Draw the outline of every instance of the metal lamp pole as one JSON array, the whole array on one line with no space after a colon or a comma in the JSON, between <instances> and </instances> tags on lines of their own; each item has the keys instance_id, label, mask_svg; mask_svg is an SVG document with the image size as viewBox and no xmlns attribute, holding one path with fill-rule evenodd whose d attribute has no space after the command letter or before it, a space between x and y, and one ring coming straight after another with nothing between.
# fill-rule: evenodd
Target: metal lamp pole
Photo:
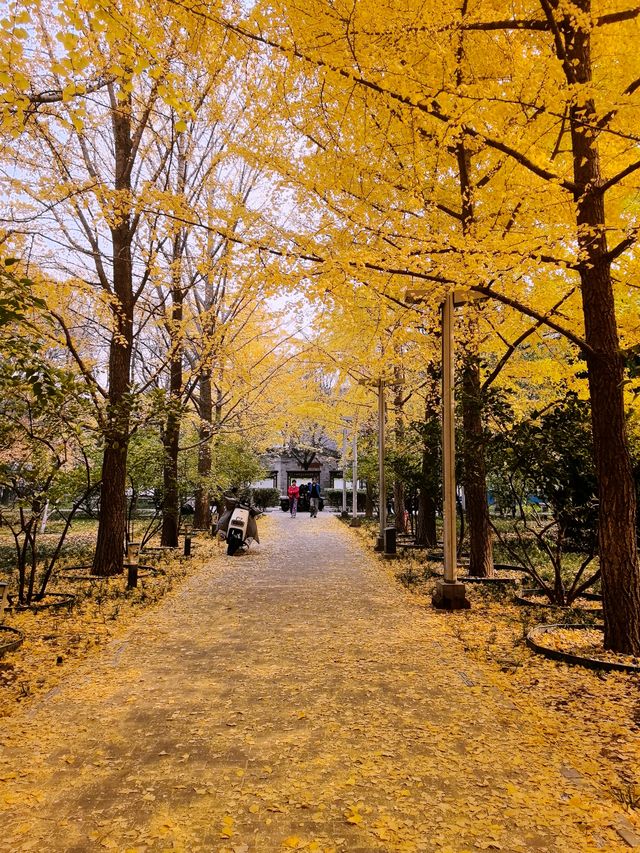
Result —
<instances>
[{"instance_id":1,"label":"metal lamp pole","mask_svg":"<svg viewBox=\"0 0 640 853\"><path fill-rule=\"evenodd\" d=\"M342 464L343 473L342 482L342 517L344 518L348 517L347 506L346 471L347 459L347 429L345 426L343 429Z\"/></svg>"},{"instance_id":2,"label":"metal lamp pole","mask_svg":"<svg viewBox=\"0 0 640 853\"><path fill-rule=\"evenodd\" d=\"M386 519L386 492L385 469L385 408L384 383L381 378L378 383L378 453L379 475L379 535L376 550L380 551L384 550Z\"/></svg>"},{"instance_id":3,"label":"metal lamp pole","mask_svg":"<svg viewBox=\"0 0 640 853\"><path fill-rule=\"evenodd\" d=\"M443 307L442 330L442 359L443 381L442 412L443 452L443 513L444 579L447 584L457 583L456 515L455 448L455 436L454 359L453 355L454 341L453 319L454 309L454 295L450 292L445 299Z\"/></svg>"},{"instance_id":4,"label":"metal lamp pole","mask_svg":"<svg viewBox=\"0 0 640 853\"><path fill-rule=\"evenodd\" d=\"M470 607L469 601L466 597L464 585L457 580L456 523L455 437L454 356L454 310L456 306L485 299L483 295L468 291L457 291L448 293L443 304L442 321L443 413L442 426L443 461L443 514L444 580L438 583L432 599L434 606L449 609L464 609Z\"/></svg>"},{"instance_id":5,"label":"metal lamp pole","mask_svg":"<svg viewBox=\"0 0 640 853\"><path fill-rule=\"evenodd\" d=\"M357 514L357 488L358 468L357 445L357 422L354 418L353 430L352 461L352 519L350 525L352 527L358 527L360 524Z\"/></svg>"},{"instance_id":6,"label":"metal lamp pole","mask_svg":"<svg viewBox=\"0 0 640 853\"><path fill-rule=\"evenodd\" d=\"M455 440L454 357L454 317L455 295L452 291L445 298L442 313L442 369L443 373L442 402L443 489L443 532L444 554L444 579L437 582L432 601L434 607L451 610L470 608L470 603L465 594L465 585L457 581L456 524Z\"/></svg>"},{"instance_id":7,"label":"metal lamp pole","mask_svg":"<svg viewBox=\"0 0 640 853\"><path fill-rule=\"evenodd\" d=\"M454 308L467 302L483 301L487 296L473 291L457 291L446 294L442 309L442 365L443 373L442 406L443 484L443 509L444 579L438 582L432 599L434 606L449 609L460 609L467 608L471 605L465 595L465 586L457 580L456 527L455 437L454 360ZM405 298L407 302L417 303L425 300L426 290L418 288L407 291Z\"/></svg>"}]
</instances>

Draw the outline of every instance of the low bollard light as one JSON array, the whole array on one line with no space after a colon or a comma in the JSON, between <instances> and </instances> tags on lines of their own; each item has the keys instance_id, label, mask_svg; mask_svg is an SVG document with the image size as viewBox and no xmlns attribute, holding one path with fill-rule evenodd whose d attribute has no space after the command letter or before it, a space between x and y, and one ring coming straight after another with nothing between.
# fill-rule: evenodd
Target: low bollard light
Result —
<instances>
[{"instance_id":1,"label":"low bollard light","mask_svg":"<svg viewBox=\"0 0 640 853\"><path fill-rule=\"evenodd\" d=\"M184 556L191 556L191 540L190 529L185 524L185 531L184 550L183 552Z\"/></svg>"},{"instance_id":2,"label":"low bollard light","mask_svg":"<svg viewBox=\"0 0 640 853\"><path fill-rule=\"evenodd\" d=\"M391 526L385 528L384 545L384 556L387 558L394 558L397 556L396 549L396 528Z\"/></svg>"},{"instance_id":3,"label":"low bollard light","mask_svg":"<svg viewBox=\"0 0 640 853\"><path fill-rule=\"evenodd\" d=\"M128 571L127 576L127 589L132 589L137 587L138 579L138 568L140 548L140 544L136 543L130 542L127 549L127 555L128 563L127 567Z\"/></svg>"}]
</instances>

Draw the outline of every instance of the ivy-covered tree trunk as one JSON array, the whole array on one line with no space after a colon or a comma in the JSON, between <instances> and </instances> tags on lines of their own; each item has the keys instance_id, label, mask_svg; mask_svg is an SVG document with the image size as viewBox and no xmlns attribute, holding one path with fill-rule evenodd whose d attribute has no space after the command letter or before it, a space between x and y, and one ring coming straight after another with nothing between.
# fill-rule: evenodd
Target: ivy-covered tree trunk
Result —
<instances>
[{"instance_id":1,"label":"ivy-covered tree trunk","mask_svg":"<svg viewBox=\"0 0 640 853\"><path fill-rule=\"evenodd\" d=\"M463 447L464 469L464 485L470 546L470 561L469 574L478 577L490 577L493 573L493 558L491 532L488 509L485 449L483 434L481 388L479 362L478 358L467 353L463 369L463 388L462 401L464 434Z\"/></svg>"},{"instance_id":2,"label":"ivy-covered tree trunk","mask_svg":"<svg viewBox=\"0 0 640 853\"><path fill-rule=\"evenodd\" d=\"M598 126L598 115L592 97L572 102L569 110L577 216L577 237L581 256L580 273L585 333L595 455L599 489L599 554L601 566L606 647L622 653L640 655L640 569L638 563L636 520L636 496L626 432L624 405L624 363L619 343L611 271L611 259L607 246L604 191L599 159L598 134L592 129ZM589 84L592 78L590 0L576 0L576 6L585 13L583 18L572 15L563 18L561 26L562 39L556 39L556 50L570 85Z\"/></svg>"},{"instance_id":3,"label":"ivy-covered tree trunk","mask_svg":"<svg viewBox=\"0 0 640 853\"><path fill-rule=\"evenodd\" d=\"M130 386L131 361L133 348L133 317L134 305L132 275L132 238L131 219L128 205L131 187L132 147L130 101L124 100L112 113L115 160L115 189L122 193L124 200L119 220L111 227L113 254L113 292L112 313L114 326L110 346L108 370L108 400L104 438L99 522L93 568L93 573L104 577L122 572L126 526L126 473L131 411Z\"/></svg>"},{"instance_id":4,"label":"ivy-covered tree trunk","mask_svg":"<svg viewBox=\"0 0 640 853\"><path fill-rule=\"evenodd\" d=\"M211 496L208 488L205 484L207 479L210 475L212 458L211 453L212 421L213 416L211 371L203 371L199 378L199 417L200 415L198 462L198 474L200 482L196 490L195 501L194 528L207 529L211 524Z\"/></svg>"}]
</instances>

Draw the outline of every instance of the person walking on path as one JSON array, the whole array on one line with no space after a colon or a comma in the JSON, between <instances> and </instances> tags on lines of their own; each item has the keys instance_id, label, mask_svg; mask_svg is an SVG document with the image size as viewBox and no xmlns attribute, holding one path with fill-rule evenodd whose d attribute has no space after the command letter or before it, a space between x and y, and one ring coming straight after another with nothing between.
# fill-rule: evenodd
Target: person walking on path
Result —
<instances>
[{"instance_id":1,"label":"person walking on path","mask_svg":"<svg viewBox=\"0 0 640 853\"><path fill-rule=\"evenodd\" d=\"M309 488L310 514L310 518L314 518L317 517L320 497L320 486L315 477L314 476L312 483Z\"/></svg>"},{"instance_id":2,"label":"person walking on path","mask_svg":"<svg viewBox=\"0 0 640 853\"><path fill-rule=\"evenodd\" d=\"M292 518L296 516L297 510L297 506L299 495L299 488L297 485L297 481L293 479L288 489L288 493L290 508L290 513Z\"/></svg>"}]
</instances>

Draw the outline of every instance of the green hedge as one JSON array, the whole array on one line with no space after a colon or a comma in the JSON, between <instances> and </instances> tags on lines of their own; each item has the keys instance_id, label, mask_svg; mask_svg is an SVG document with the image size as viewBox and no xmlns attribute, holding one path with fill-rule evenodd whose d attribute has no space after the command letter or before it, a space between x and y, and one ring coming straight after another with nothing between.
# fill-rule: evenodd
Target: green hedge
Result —
<instances>
[{"instance_id":1,"label":"green hedge","mask_svg":"<svg viewBox=\"0 0 640 853\"><path fill-rule=\"evenodd\" d=\"M321 493L326 503L331 507L341 509L342 507L343 493L342 489L326 489ZM360 489L357 494L357 507L359 512L364 512L366 503L366 492ZM347 489L347 509L350 510L352 503L352 491Z\"/></svg>"},{"instance_id":2,"label":"green hedge","mask_svg":"<svg viewBox=\"0 0 640 853\"><path fill-rule=\"evenodd\" d=\"M276 488L254 488L252 491L252 499L253 505L260 509L265 509L268 507L278 506L280 502L280 491Z\"/></svg>"}]
</instances>

